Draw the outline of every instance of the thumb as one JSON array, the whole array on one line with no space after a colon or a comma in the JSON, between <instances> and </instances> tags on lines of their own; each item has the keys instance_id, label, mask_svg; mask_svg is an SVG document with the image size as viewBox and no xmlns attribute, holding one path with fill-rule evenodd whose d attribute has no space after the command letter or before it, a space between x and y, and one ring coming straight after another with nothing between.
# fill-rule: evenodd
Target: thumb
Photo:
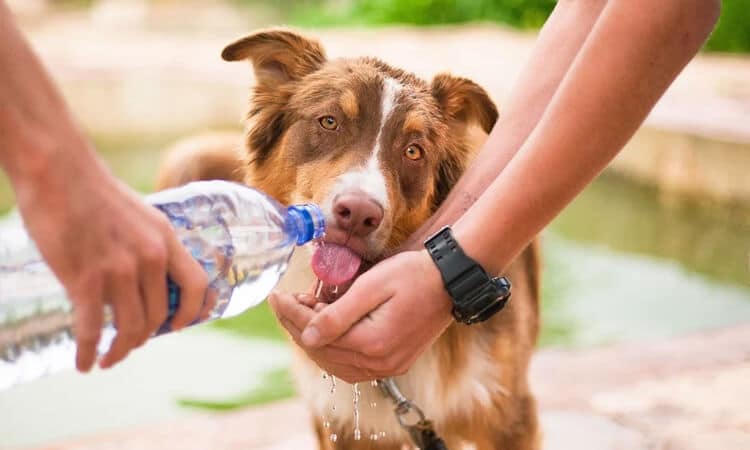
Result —
<instances>
[{"instance_id":1,"label":"thumb","mask_svg":"<svg viewBox=\"0 0 750 450\"><path fill-rule=\"evenodd\" d=\"M312 319L305 329L301 337L304 345L310 348L322 347L340 338L355 324L391 297L390 292L382 287L384 283L379 283L375 277L368 277L371 271L357 278L346 293L333 303L327 306Z\"/></svg>"}]
</instances>

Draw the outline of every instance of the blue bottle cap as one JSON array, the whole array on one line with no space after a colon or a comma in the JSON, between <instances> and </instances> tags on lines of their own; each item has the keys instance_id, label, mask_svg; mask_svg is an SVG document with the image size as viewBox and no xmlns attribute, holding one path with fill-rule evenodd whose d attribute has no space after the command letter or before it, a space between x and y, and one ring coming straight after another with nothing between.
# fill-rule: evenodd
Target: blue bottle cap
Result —
<instances>
[{"instance_id":1,"label":"blue bottle cap","mask_svg":"<svg viewBox=\"0 0 750 450\"><path fill-rule=\"evenodd\" d=\"M291 220L292 229L296 236L296 245L302 245L312 240L320 238L325 234L325 220L322 211L317 205L311 204L305 204L301 205L293 205L288 208L288 213Z\"/></svg>"}]
</instances>

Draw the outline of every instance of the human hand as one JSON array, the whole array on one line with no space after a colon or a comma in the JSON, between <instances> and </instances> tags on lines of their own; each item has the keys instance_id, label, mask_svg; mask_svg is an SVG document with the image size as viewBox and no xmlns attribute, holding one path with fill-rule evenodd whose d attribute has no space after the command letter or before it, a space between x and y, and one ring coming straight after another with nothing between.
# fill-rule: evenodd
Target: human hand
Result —
<instances>
[{"instance_id":1,"label":"human hand","mask_svg":"<svg viewBox=\"0 0 750 450\"><path fill-rule=\"evenodd\" d=\"M335 302L323 307L310 295L291 295L273 294L269 300L280 321L295 340L320 367L350 383L404 374L419 356L452 322L450 298L444 288L439 272L425 250L399 253L381 262L355 280L347 292Z\"/></svg>"},{"instance_id":2,"label":"human hand","mask_svg":"<svg viewBox=\"0 0 750 450\"><path fill-rule=\"evenodd\" d=\"M193 321L200 312L207 284L207 275L177 239L168 221L160 212L144 203L140 197L108 172L94 155L82 137L55 140L63 150L49 153L50 157L36 169L34 175L13 178L19 208L29 233L46 261L67 291L74 308L77 348L76 367L85 372L91 368L97 356L96 350L103 324L104 304L112 305L117 334L110 348L99 363L102 368L108 368L120 361L134 348L140 346L167 318L167 273L181 288L181 304L172 322L172 329L179 329Z\"/></svg>"}]
</instances>

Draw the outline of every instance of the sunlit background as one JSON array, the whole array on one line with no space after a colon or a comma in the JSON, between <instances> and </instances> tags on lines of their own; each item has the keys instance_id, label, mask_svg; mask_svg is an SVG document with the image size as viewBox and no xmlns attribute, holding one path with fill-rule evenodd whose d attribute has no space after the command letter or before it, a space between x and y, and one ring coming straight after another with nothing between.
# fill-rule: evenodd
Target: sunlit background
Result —
<instances>
[{"instance_id":1,"label":"sunlit background","mask_svg":"<svg viewBox=\"0 0 750 450\"><path fill-rule=\"evenodd\" d=\"M330 57L372 55L426 77L443 70L472 78L487 88L501 108L544 20L556 3L550 0L387 0L273 1L17 0L9 2L28 36L62 88L77 117L115 174L143 193L151 190L162 151L177 139L206 130L239 130L252 77L248 64L223 62L218 55L226 42L262 26L288 24L320 37ZM660 338L750 321L750 58L750 0L725 0L721 22L700 58L686 70L618 160L553 222L544 234L545 257L542 346L587 347ZM265 305L238 318L156 340L113 371L83 377L69 372L0 393L0 449L33 447L185 416L269 402L295 395L287 371L292 352ZM13 210L13 193L0 172L0 214Z\"/></svg>"}]
</instances>

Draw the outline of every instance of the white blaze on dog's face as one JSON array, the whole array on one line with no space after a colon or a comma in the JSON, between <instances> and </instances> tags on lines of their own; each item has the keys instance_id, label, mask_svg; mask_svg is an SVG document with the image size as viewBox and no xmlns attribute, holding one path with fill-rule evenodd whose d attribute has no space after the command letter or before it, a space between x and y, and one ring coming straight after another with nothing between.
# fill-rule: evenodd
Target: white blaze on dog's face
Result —
<instances>
[{"instance_id":1,"label":"white blaze on dog's face","mask_svg":"<svg viewBox=\"0 0 750 450\"><path fill-rule=\"evenodd\" d=\"M395 247L422 224L436 208L460 175L472 147L467 132L470 125L478 125L488 132L498 116L495 106L481 87L468 80L440 74L430 83L371 58L327 60L319 43L287 31L275 30L256 33L227 47L222 54L226 60L250 59L255 70L256 83L248 116L247 144L250 158L249 183L288 203L312 202L322 206L327 220L326 245L313 257L313 268L318 276L329 284L343 284L355 275L361 259L374 261L385 249Z\"/></svg>"}]
</instances>

